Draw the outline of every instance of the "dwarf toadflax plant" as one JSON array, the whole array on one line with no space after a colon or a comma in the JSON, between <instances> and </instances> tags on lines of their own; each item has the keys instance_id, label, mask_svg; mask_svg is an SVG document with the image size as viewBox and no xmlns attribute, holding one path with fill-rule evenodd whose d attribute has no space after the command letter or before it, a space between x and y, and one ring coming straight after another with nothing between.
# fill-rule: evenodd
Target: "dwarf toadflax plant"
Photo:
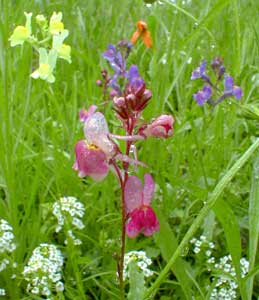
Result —
<instances>
[{"instance_id":1,"label":"dwarf toadflax plant","mask_svg":"<svg viewBox=\"0 0 259 300\"><path fill-rule=\"evenodd\" d=\"M102 70L102 80L97 80L97 85L103 88L104 99L112 101L114 111L126 135L118 135L110 132L108 126L106 119L103 113L97 111L97 106L93 105L86 110L80 110L80 119L83 123L84 139L77 142L75 148L76 160L74 164L74 168L80 177L90 176L94 180L99 181L103 180L111 169L118 179L121 189L122 194L121 205L122 225L121 242L121 250L118 256L118 274L120 283L121 295L124 295L123 271L125 247L125 241L126 233L130 238L134 238L140 233L146 236L150 236L154 233L159 230L159 222L154 211L151 206L151 202L153 197L155 184L152 177L148 172L144 177L144 184L138 176L129 175L130 166L147 166L142 162L138 161L137 156L136 143L152 137L163 138L169 138L173 133L173 126L174 120L171 115L162 115L149 122L142 121L142 113L148 104L152 96L151 90L147 89L144 79L139 74L137 65L131 65L127 70L126 63L127 59L132 47L131 43L124 41L120 41L117 46L109 45L107 50L103 53L103 57L107 60L113 70L113 74L109 75L107 70ZM124 141L126 145L124 153L115 141L116 140Z\"/></svg>"}]
</instances>

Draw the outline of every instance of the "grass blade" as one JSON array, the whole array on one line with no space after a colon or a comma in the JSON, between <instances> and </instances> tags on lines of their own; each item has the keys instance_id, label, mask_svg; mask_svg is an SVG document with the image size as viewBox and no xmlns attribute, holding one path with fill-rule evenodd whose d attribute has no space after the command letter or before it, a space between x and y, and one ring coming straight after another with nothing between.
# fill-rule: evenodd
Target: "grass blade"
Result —
<instances>
[{"instance_id":1,"label":"grass blade","mask_svg":"<svg viewBox=\"0 0 259 300\"><path fill-rule=\"evenodd\" d=\"M255 264L255 260L257 251L258 240L259 228L259 174L259 157L258 155L254 163L253 169L252 182L250 194L249 209L249 271L253 270ZM252 299L252 295L253 287L254 276L251 276L248 281L247 284L247 289L248 299Z\"/></svg>"}]
</instances>

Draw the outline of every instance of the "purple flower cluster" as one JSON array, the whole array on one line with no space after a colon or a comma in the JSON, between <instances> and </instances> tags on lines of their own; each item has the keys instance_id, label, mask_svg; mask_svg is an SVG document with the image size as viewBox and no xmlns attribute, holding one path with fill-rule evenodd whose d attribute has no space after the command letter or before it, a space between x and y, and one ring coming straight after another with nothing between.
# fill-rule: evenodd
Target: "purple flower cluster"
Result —
<instances>
[{"instance_id":1,"label":"purple flower cluster","mask_svg":"<svg viewBox=\"0 0 259 300\"><path fill-rule=\"evenodd\" d=\"M213 77L215 80L214 84L211 78L207 73L208 73L206 68L208 63L204 59L197 68L192 72L191 79L192 80L200 79L204 81L205 84L202 89L192 95L194 99L198 105L203 106L206 102L214 106L215 106L221 102L225 99L233 96L239 100L243 94L242 89L238 86L234 85L234 80L230 75L226 74L225 68L223 64L223 60L220 58L215 58L211 64L211 68L213 72ZM224 80L224 90L222 89L220 84Z\"/></svg>"},{"instance_id":2,"label":"purple flower cluster","mask_svg":"<svg viewBox=\"0 0 259 300\"><path fill-rule=\"evenodd\" d=\"M111 78L107 77L105 82L114 90L110 93L113 95L117 94L121 95L122 91L122 87L124 83L124 79L129 77L128 76L128 72L126 69L126 61L130 53L132 46L133 45L129 42L125 41L121 41L115 46L111 44L109 44L107 50L103 53L103 57L108 61L114 72L114 73Z\"/></svg>"}]
</instances>

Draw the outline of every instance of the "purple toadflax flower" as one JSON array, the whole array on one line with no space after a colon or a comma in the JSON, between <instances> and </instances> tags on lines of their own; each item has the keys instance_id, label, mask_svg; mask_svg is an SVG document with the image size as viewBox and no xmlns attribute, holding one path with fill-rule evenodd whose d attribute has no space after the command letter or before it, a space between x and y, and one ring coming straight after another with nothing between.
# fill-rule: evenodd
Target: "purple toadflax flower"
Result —
<instances>
[{"instance_id":1,"label":"purple toadflax flower","mask_svg":"<svg viewBox=\"0 0 259 300\"><path fill-rule=\"evenodd\" d=\"M206 74L206 67L207 63L206 60L204 60L200 63L199 67L198 67L193 71L191 76L191 80L193 80L201 78L205 80L206 81L210 81L209 77Z\"/></svg>"},{"instance_id":2,"label":"purple toadflax flower","mask_svg":"<svg viewBox=\"0 0 259 300\"><path fill-rule=\"evenodd\" d=\"M139 233L143 233L146 236L150 236L154 233L159 230L160 225L155 213L150 206L151 201L154 193L154 189L155 185L152 176L149 174L145 174L144 179L144 187L139 178L135 176L130 176L127 180L125 186L124 196L125 198L126 212L128 216L128 221L126 225L126 232L129 237L132 238L136 237Z\"/></svg>"},{"instance_id":3,"label":"purple toadflax flower","mask_svg":"<svg viewBox=\"0 0 259 300\"><path fill-rule=\"evenodd\" d=\"M224 95L222 95L226 97L233 96L237 99L240 99L242 96L243 95L242 90L239 86L235 86L234 83L233 78L231 76L227 75L225 77L225 88Z\"/></svg>"},{"instance_id":4,"label":"purple toadflax flower","mask_svg":"<svg viewBox=\"0 0 259 300\"><path fill-rule=\"evenodd\" d=\"M123 58L122 54L117 49L115 45L110 44L109 46L108 44L108 49L103 53L103 57L110 63L110 65L114 70L116 74L122 74L125 72L126 66L126 62Z\"/></svg>"},{"instance_id":5,"label":"purple toadflax flower","mask_svg":"<svg viewBox=\"0 0 259 300\"><path fill-rule=\"evenodd\" d=\"M234 83L232 76L226 75L224 79L224 83L225 87L223 95L216 100L213 104L215 106L221 102L225 99L229 97L233 96L237 99L239 100L243 95L242 89L238 86L235 86Z\"/></svg>"},{"instance_id":6,"label":"purple toadflax flower","mask_svg":"<svg viewBox=\"0 0 259 300\"><path fill-rule=\"evenodd\" d=\"M202 106L204 105L207 100L208 102L212 94L212 90L210 86L209 85L205 85L203 88L203 90L199 91L195 94L193 94L193 97L196 101L198 105Z\"/></svg>"},{"instance_id":7,"label":"purple toadflax flower","mask_svg":"<svg viewBox=\"0 0 259 300\"><path fill-rule=\"evenodd\" d=\"M130 52L132 45L131 43L125 41L121 41L116 45L118 46L115 46L111 44L109 45L107 50L103 53L103 57L107 60L115 72L109 82L109 86L113 88L119 96L122 92L120 86L118 82L121 77L123 78L127 78L128 74L128 73L126 69L126 60Z\"/></svg>"}]
</instances>

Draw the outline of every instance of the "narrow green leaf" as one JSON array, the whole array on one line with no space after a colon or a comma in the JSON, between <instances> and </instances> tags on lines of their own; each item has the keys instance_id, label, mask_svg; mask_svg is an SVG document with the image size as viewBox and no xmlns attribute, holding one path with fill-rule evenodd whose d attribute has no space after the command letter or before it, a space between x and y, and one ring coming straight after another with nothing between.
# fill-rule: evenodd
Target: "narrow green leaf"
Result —
<instances>
[{"instance_id":1,"label":"narrow green leaf","mask_svg":"<svg viewBox=\"0 0 259 300\"><path fill-rule=\"evenodd\" d=\"M135 261L132 261L129 265L129 277L130 289L128 295L128 300L137 300L135 299L142 300L144 297L145 289L145 281L143 272L140 271Z\"/></svg>"},{"instance_id":2,"label":"narrow green leaf","mask_svg":"<svg viewBox=\"0 0 259 300\"><path fill-rule=\"evenodd\" d=\"M249 207L249 271L253 270L255 262L256 255L258 242L259 228L259 157L258 155L254 163L253 169L252 182L250 194ZM254 276L251 276L248 281L247 284L247 288L248 300L252 299L253 284Z\"/></svg>"}]
</instances>

